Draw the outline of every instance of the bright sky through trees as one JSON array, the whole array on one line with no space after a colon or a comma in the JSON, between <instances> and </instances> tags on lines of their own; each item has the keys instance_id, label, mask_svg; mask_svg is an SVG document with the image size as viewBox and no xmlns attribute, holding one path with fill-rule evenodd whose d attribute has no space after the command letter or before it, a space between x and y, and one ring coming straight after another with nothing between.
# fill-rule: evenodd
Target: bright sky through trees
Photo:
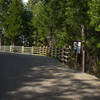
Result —
<instances>
[{"instance_id":1,"label":"bright sky through trees","mask_svg":"<svg viewBox=\"0 0 100 100\"><path fill-rule=\"evenodd\" d=\"M24 3L25 1L25 3L29 1L27 0L23 0Z\"/></svg>"}]
</instances>

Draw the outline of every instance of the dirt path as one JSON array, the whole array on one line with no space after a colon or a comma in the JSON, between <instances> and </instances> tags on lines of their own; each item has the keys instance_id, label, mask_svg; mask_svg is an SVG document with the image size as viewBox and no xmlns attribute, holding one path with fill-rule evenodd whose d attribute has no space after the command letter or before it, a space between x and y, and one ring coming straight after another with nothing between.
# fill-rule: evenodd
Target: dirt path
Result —
<instances>
[{"instance_id":1,"label":"dirt path","mask_svg":"<svg viewBox=\"0 0 100 100\"><path fill-rule=\"evenodd\" d=\"M0 100L100 100L100 80L93 76L87 74L81 73L79 73L70 69L66 66L61 65L59 62L54 59L46 57L38 56L21 55L17 54L16 55L12 54L8 54L4 55L5 54L0 54Z\"/></svg>"}]
</instances>

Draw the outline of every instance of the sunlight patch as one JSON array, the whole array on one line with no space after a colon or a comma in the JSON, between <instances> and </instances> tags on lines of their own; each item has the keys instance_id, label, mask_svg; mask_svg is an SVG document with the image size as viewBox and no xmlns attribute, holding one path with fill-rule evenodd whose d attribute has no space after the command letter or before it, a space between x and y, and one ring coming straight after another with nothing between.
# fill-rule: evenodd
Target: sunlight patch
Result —
<instances>
[{"instance_id":1,"label":"sunlight patch","mask_svg":"<svg viewBox=\"0 0 100 100\"><path fill-rule=\"evenodd\" d=\"M33 92L38 93L43 93L48 92L48 89L44 88L40 86L36 86L34 87L30 86L26 86L21 88L17 91L19 92L23 92L24 93L26 92L35 93Z\"/></svg>"}]
</instances>

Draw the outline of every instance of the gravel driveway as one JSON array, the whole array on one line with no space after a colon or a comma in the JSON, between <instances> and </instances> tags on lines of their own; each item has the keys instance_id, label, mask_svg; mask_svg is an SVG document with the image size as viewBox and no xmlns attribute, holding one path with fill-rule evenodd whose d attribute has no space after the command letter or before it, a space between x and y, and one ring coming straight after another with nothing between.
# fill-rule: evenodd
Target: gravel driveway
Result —
<instances>
[{"instance_id":1,"label":"gravel driveway","mask_svg":"<svg viewBox=\"0 0 100 100\"><path fill-rule=\"evenodd\" d=\"M61 63L54 59L47 57L42 56L28 55L15 54L5 53L7 54L0 53L0 100L100 100L100 80L93 76L83 73L77 72L73 70L68 68L68 67L61 64Z\"/></svg>"}]
</instances>

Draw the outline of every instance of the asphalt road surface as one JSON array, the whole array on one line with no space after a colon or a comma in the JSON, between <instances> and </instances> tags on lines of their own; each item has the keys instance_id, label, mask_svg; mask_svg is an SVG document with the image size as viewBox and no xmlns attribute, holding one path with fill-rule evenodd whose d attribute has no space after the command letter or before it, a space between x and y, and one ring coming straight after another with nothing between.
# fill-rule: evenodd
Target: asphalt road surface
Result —
<instances>
[{"instance_id":1,"label":"asphalt road surface","mask_svg":"<svg viewBox=\"0 0 100 100\"><path fill-rule=\"evenodd\" d=\"M100 80L94 76L89 75L84 73L74 71L66 66L62 65L61 63L56 60L52 58L41 56L29 55L15 54L5 53L7 54L1 53L0 54L0 100L100 100Z\"/></svg>"}]
</instances>

